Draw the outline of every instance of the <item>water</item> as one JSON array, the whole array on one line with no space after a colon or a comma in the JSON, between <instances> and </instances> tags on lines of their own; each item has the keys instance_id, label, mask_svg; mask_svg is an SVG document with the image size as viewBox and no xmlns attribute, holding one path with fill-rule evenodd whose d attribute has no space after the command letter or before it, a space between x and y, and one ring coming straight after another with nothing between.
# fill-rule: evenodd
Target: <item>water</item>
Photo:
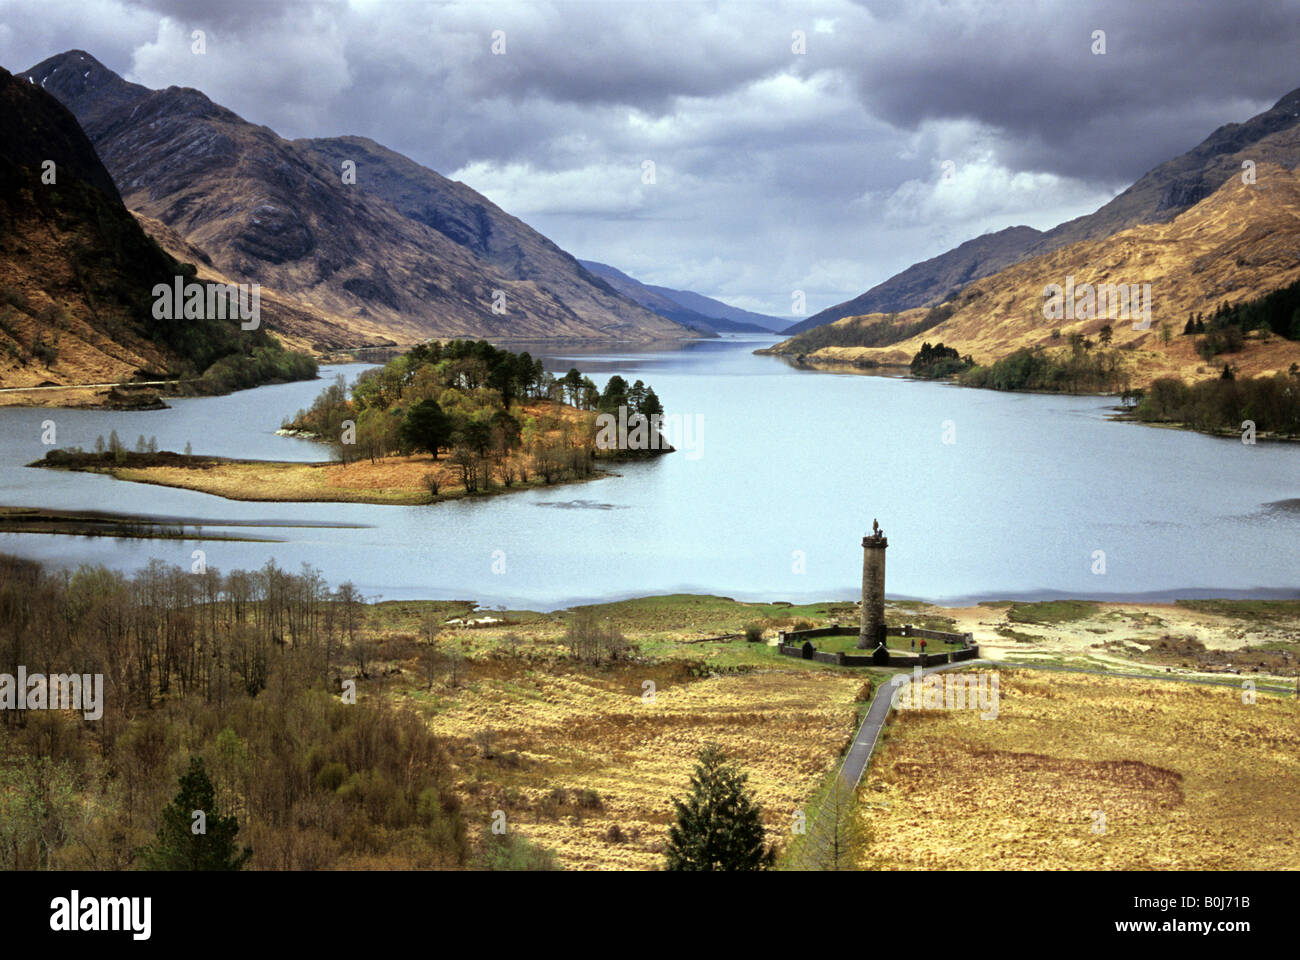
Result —
<instances>
[{"instance_id":1,"label":"water","mask_svg":"<svg viewBox=\"0 0 1300 960\"><path fill-rule=\"evenodd\" d=\"M285 542L149 541L3 533L0 550L69 565L92 562L134 570L154 556L188 567L197 548L220 570L260 567L269 557L290 570L309 562L335 584L351 579L368 597L474 599L486 605L551 609L578 602L677 592L704 592L757 600L852 598L860 588L861 538L877 517L889 538L887 593L942 602L1063 595L1095 597L1300 593L1300 510L1284 501L1300 499L1300 445L1240 442L1105 420L1111 401L1101 398L1003 394L882 377L800 371L750 352L768 338L696 342L683 350L570 353L545 358L553 371L576 365L600 384L613 373L652 384L670 412L700 417L697 457L681 451L650 462L617 466L620 476L496 497L415 507L235 502L199 493L21 467L44 454L40 422L55 419L59 445L90 446L114 427L126 444L154 434L161 448L237 457L320 460L323 446L273 435L283 418L308 405L326 381L273 386L217 398L175 400L168 411L121 412L0 409L0 504L92 508L190 518L355 524L354 528L272 528L253 532ZM323 368L329 378L364 366ZM946 420L956 441L943 443Z\"/></svg>"}]
</instances>

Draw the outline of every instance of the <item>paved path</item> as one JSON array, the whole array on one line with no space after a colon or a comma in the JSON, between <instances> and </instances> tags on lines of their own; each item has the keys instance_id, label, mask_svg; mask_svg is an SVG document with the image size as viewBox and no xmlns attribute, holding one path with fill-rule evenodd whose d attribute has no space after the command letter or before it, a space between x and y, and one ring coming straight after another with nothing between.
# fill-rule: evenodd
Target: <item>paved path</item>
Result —
<instances>
[{"instance_id":1,"label":"paved path","mask_svg":"<svg viewBox=\"0 0 1300 960\"><path fill-rule=\"evenodd\" d=\"M890 681L881 681L873 700L844 761L840 774L843 779L855 786L859 783L876 745L880 731L883 727L890 711L892 695L897 686ZM922 675L980 664L990 663L983 660L969 660L956 663L944 664L922 669ZM899 674L910 681L914 672Z\"/></svg>"}]
</instances>

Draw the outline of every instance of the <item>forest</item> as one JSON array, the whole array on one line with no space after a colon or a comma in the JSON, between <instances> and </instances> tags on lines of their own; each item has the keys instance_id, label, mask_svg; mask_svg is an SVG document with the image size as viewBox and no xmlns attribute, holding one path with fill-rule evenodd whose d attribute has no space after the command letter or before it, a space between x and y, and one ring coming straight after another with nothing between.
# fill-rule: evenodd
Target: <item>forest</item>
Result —
<instances>
[{"instance_id":1,"label":"forest","mask_svg":"<svg viewBox=\"0 0 1300 960\"><path fill-rule=\"evenodd\" d=\"M223 575L213 567L185 569L156 561L131 576L88 565L71 572L50 572L33 562L0 554L0 672L102 674L103 715L93 722L66 710L0 710L0 864L6 869L131 869L149 865L160 820L192 758L201 757L216 789L209 821L234 815L252 855L251 866L264 869L452 867L473 861L459 802L448 780L449 746L416 714L369 694L347 696L346 678L379 677L369 641L358 628L366 601L349 583L331 591L314 569L292 574L273 565Z\"/></svg>"}]
</instances>

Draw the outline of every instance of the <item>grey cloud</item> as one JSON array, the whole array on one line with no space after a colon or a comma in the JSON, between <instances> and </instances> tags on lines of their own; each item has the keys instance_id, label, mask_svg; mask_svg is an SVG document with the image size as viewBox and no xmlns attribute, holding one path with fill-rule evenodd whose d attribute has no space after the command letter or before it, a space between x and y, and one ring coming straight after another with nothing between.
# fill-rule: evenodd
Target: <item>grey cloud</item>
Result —
<instances>
[{"instance_id":1,"label":"grey cloud","mask_svg":"<svg viewBox=\"0 0 1300 960\"><path fill-rule=\"evenodd\" d=\"M807 289L810 311L856 295L896 271L986 230L1084 214L1157 163L1190 148L1223 122L1245 119L1300 84L1293 51L1299 0L1000 3L888 2L460 3L267 3L251 0L0 0L0 63L17 70L70 47L84 48L117 71L154 86L197 85L214 100L289 137L366 135L447 175L470 170L463 178L579 256L611 263L648 282L695 289L785 315L795 286ZM1045 184L1040 192L995 191L979 204L947 205L925 195L942 159L1002 166L1006 177L1031 173ZM159 31L164 17L179 28L206 27L217 40L203 61ZM655 159L662 174L653 190L626 189L644 159ZM1093 29L1107 30L1107 55L1089 53ZM506 56L489 51L493 29L506 31ZM807 55L792 55L790 33L806 31ZM591 196L566 197L553 183Z\"/></svg>"}]
</instances>

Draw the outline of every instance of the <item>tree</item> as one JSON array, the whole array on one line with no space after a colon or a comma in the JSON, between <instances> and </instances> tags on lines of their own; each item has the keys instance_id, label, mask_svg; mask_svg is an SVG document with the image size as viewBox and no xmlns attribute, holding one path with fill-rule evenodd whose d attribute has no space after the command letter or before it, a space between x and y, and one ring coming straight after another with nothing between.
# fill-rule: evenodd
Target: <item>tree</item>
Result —
<instances>
[{"instance_id":1,"label":"tree","mask_svg":"<svg viewBox=\"0 0 1300 960\"><path fill-rule=\"evenodd\" d=\"M402 441L418 449L427 450L436 461L439 448L450 444L452 436L452 422L435 400L425 399L414 405L409 409L399 429L399 435Z\"/></svg>"},{"instance_id":2,"label":"tree","mask_svg":"<svg viewBox=\"0 0 1300 960\"><path fill-rule=\"evenodd\" d=\"M236 842L239 826L235 816L222 817L218 809L213 786L207 774L201 757L191 757L188 772L181 776L179 792L161 813L156 843L143 851L145 868L151 870L166 870L217 871L241 869L252 856L252 849L245 846L241 852L237 850Z\"/></svg>"},{"instance_id":3,"label":"tree","mask_svg":"<svg viewBox=\"0 0 1300 960\"><path fill-rule=\"evenodd\" d=\"M577 368L570 368L560 382L568 397L570 404L577 405L582 387L583 376Z\"/></svg>"},{"instance_id":4,"label":"tree","mask_svg":"<svg viewBox=\"0 0 1300 960\"><path fill-rule=\"evenodd\" d=\"M760 809L746 790L747 777L733 761L729 761L716 744L708 744L699 753L689 795L683 800L674 798L676 822L669 830L666 869L674 871L749 871L768 869L775 861L775 851L765 843Z\"/></svg>"},{"instance_id":5,"label":"tree","mask_svg":"<svg viewBox=\"0 0 1300 960\"><path fill-rule=\"evenodd\" d=\"M455 433L457 444L468 448L480 457L485 456L493 444L493 429L489 423L477 420L471 420L463 424Z\"/></svg>"},{"instance_id":6,"label":"tree","mask_svg":"<svg viewBox=\"0 0 1300 960\"><path fill-rule=\"evenodd\" d=\"M813 823L809 825L808 833L799 842L790 859L795 869L827 871L857 870L872 836L870 829L859 814L856 788L840 775L836 775L822 797Z\"/></svg>"},{"instance_id":7,"label":"tree","mask_svg":"<svg viewBox=\"0 0 1300 960\"><path fill-rule=\"evenodd\" d=\"M626 405L627 401L628 385L625 379L618 375L614 375L609 380L598 406L604 412L616 412L620 406Z\"/></svg>"},{"instance_id":8,"label":"tree","mask_svg":"<svg viewBox=\"0 0 1300 960\"><path fill-rule=\"evenodd\" d=\"M1109 347L1113 339L1113 327L1109 324L1105 324L1100 328L1099 335L1100 344L1104 347Z\"/></svg>"}]
</instances>

